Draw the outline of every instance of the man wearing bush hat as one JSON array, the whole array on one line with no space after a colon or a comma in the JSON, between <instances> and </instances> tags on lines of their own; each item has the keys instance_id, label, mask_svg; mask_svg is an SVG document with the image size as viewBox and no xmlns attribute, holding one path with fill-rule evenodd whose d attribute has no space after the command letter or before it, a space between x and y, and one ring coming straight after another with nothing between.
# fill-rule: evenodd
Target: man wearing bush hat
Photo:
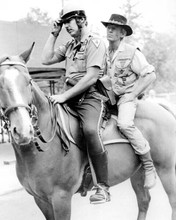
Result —
<instances>
[{"instance_id":1,"label":"man wearing bush hat","mask_svg":"<svg viewBox=\"0 0 176 220\"><path fill-rule=\"evenodd\" d=\"M101 38L93 36L88 30L88 24L85 12L81 7L74 4L69 4L64 7L60 15L60 19L55 22L53 29L45 45L42 56L42 60L43 64L48 65L60 62L64 60L66 61L66 82L65 80L66 87L71 87L61 94L56 95L51 97L58 103L66 103L78 113L80 121L86 141L88 152L92 162L97 180L96 193L90 197L90 202L96 204L110 201L110 197L108 181L108 164L107 153L101 140L99 129L101 125L100 123L104 109L104 101L98 92L95 85L99 77L103 74L103 70L105 66L106 50L105 44ZM72 38L71 40L55 49L55 43L63 24Z\"/></svg>"},{"instance_id":2,"label":"man wearing bush hat","mask_svg":"<svg viewBox=\"0 0 176 220\"><path fill-rule=\"evenodd\" d=\"M145 174L145 180L144 187L150 189L155 185L156 181L156 173L150 153L150 147L148 141L144 137L139 129L134 125L134 119L137 107L137 97L143 93L146 88L155 80L156 76L154 67L148 63L144 55L140 51L137 47L125 43L124 38L133 34L133 30L127 23L127 19L123 16L119 14L112 14L108 22L102 21L102 23L107 29L107 39L109 43L107 54L107 73L111 80L112 84L112 88L117 97L119 97L119 100L117 104L118 112L118 116L117 125L122 133L123 133L130 142L136 154L138 154L143 166Z\"/></svg>"},{"instance_id":3,"label":"man wearing bush hat","mask_svg":"<svg viewBox=\"0 0 176 220\"><path fill-rule=\"evenodd\" d=\"M123 16L118 14L112 14L109 20L110 21L104 22L106 21L102 21L103 25L106 27L110 24L122 27L125 31L126 29L126 36L130 36L133 32L133 31L130 26L125 23L127 23L127 19Z\"/></svg>"}]
</instances>

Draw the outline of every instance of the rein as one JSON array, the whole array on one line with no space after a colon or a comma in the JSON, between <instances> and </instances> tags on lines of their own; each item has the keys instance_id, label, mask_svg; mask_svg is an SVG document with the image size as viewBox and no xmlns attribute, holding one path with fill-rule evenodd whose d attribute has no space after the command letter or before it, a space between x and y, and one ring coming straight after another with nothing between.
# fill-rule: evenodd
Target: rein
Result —
<instances>
[{"instance_id":1,"label":"rein","mask_svg":"<svg viewBox=\"0 0 176 220\"><path fill-rule=\"evenodd\" d=\"M34 129L35 129L35 133L40 140L44 143L48 143L51 142L56 134L57 128L60 128L59 129L59 136L63 150L64 149L67 155L68 151L69 153L69 148L64 138L65 136L67 140L67 136L64 131L64 130L60 124L59 122L59 126L57 127L58 123L57 118L58 120L58 112L54 103L55 102L50 99L50 98L46 96L46 97L48 100L48 101L50 108L50 112L53 112L54 109L54 114L53 114L54 116L53 121L54 119L54 123L52 123L54 128L53 134L49 140L44 139L38 126L36 122L36 125L33 125ZM50 148L48 147L47 149L43 150L39 145L37 141L36 140L35 144L39 152L40 151L44 152L46 151ZM68 139L69 141L71 140L69 139Z\"/></svg>"},{"instance_id":2,"label":"rein","mask_svg":"<svg viewBox=\"0 0 176 220\"><path fill-rule=\"evenodd\" d=\"M47 141L42 135L40 129L37 123L38 121L37 113L36 108L34 105L31 105L31 107L27 105L23 105L19 104L20 105L17 105L9 107L4 111L1 109L0 113L0 117L4 122L4 128L8 130L9 132L10 122L8 116L9 118L10 113L16 110L21 107L22 107L26 108L30 115L31 120L35 119L35 123L33 123L32 122L35 133L36 137L37 137L44 143L50 143L53 139L56 133L57 129L57 122L58 112L57 112L55 107L53 108L54 110L54 117L53 122L54 120L54 126L53 124L54 130L52 135ZM38 150L43 152L44 151L49 150L47 149L45 150L41 149L37 141L35 140L34 142ZM50 100L48 98L48 100L50 107L50 112L52 108L52 104Z\"/></svg>"},{"instance_id":3,"label":"rein","mask_svg":"<svg viewBox=\"0 0 176 220\"><path fill-rule=\"evenodd\" d=\"M54 110L54 122L55 124L53 125L54 129L53 135L52 135L50 139L49 137L49 140L44 139L38 126L37 123L34 125L33 124L35 131L35 132L38 138L44 143L48 143L52 141L56 133L57 127L57 122L58 112L57 112L55 107L53 108ZM52 104L49 98L47 96L50 107L50 112L52 108Z\"/></svg>"}]
</instances>

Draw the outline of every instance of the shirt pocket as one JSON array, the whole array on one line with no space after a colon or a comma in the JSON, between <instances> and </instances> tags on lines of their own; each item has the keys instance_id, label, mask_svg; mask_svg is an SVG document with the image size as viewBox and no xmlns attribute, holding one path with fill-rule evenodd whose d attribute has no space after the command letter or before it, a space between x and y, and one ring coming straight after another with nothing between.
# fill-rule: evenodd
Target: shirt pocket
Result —
<instances>
[{"instance_id":1,"label":"shirt pocket","mask_svg":"<svg viewBox=\"0 0 176 220\"><path fill-rule=\"evenodd\" d=\"M116 59L114 72L114 76L117 77L122 77L127 76L128 72L129 71L125 71L129 68L131 61L132 60L128 57L123 57Z\"/></svg>"},{"instance_id":2,"label":"shirt pocket","mask_svg":"<svg viewBox=\"0 0 176 220\"><path fill-rule=\"evenodd\" d=\"M115 65L117 69L123 69L127 68L130 64L131 63L131 59L128 57L125 58L125 57L121 58L120 58L116 60L116 65Z\"/></svg>"},{"instance_id":3,"label":"shirt pocket","mask_svg":"<svg viewBox=\"0 0 176 220\"><path fill-rule=\"evenodd\" d=\"M68 75L73 72L75 72L75 70L73 68L73 56L71 51L67 51L65 57L66 55L66 61L65 65L66 71L66 75Z\"/></svg>"},{"instance_id":4,"label":"shirt pocket","mask_svg":"<svg viewBox=\"0 0 176 220\"><path fill-rule=\"evenodd\" d=\"M76 67L79 73L80 72L86 72L86 55L82 52L77 52L74 58L74 62Z\"/></svg>"}]
</instances>

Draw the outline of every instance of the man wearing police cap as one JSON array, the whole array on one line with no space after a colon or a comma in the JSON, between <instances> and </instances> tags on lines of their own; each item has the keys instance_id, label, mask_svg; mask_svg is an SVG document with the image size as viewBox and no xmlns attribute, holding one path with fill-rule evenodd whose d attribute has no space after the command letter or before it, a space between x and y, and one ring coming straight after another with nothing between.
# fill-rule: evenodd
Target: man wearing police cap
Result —
<instances>
[{"instance_id":1,"label":"man wearing police cap","mask_svg":"<svg viewBox=\"0 0 176 220\"><path fill-rule=\"evenodd\" d=\"M117 14L112 14L108 22L102 21L102 24L106 27L107 31L107 40L109 41L109 45L107 53L107 73L111 79L113 91L119 99L118 104L117 102L118 114L117 125L123 134L127 137L131 144L136 154L138 154L143 166L145 173L145 181L144 186L149 189L155 185L156 181L156 173L150 153L150 147L148 141L144 137L139 129L134 125L134 119L137 107L137 100L138 96L142 94L155 79L156 78L155 71L154 67L148 63L145 57L137 47L127 44L124 40L125 37L132 35L133 31L131 27L127 23L127 19L123 15Z\"/></svg>"},{"instance_id":2,"label":"man wearing police cap","mask_svg":"<svg viewBox=\"0 0 176 220\"><path fill-rule=\"evenodd\" d=\"M61 94L52 96L56 103L66 103L78 113L86 142L88 150L88 152L92 162L96 176L97 182L96 190L95 194L90 197L90 202L96 204L110 201L110 197L108 181L108 168L107 153L102 143L99 131L102 115L104 111L104 101L96 89L95 84L98 78L102 75L105 64L106 51L106 47L102 39L94 36L88 31L86 14L84 10L78 6L74 5L66 5L63 9L59 20L54 23L54 27L44 47L42 57L42 64L48 65L60 62L64 60L66 61L66 86L72 86ZM69 42L55 49L55 43L63 24L72 38Z\"/></svg>"}]
</instances>

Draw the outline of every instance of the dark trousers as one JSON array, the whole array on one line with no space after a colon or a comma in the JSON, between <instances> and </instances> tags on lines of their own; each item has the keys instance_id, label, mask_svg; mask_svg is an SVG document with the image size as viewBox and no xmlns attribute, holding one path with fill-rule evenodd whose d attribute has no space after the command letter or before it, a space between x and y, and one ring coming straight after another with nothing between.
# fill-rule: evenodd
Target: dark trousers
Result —
<instances>
[{"instance_id":1,"label":"dark trousers","mask_svg":"<svg viewBox=\"0 0 176 220\"><path fill-rule=\"evenodd\" d=\"M97 183L102 184L103 184L108 187L108 163L107 154L103 145L100 134L100 129L102 122L102 117L104 114L105 110L105 106L104 101L99 93L96 92L93 86L93 92L92 89L91 89L84 94L77 98L78 99L73 101L69 103L68 103L71 108L75 110L78 114L80 119L80 124L83 130L83 132L87 146L87 149L93 165L95 172L97 180Z\"/></svg>"},{"instance_id":2,"label":"dark trousers","mask_svg":"<svg viewBox=\"0 0 176 220\"><path fill-rule=\"evenodd\" d=\"M100 129L102 121L102 117L104 113L105 108L104 101L102 100L100 94L99 96L97 92L86 92L83 96L79 97L81 98L70 103L69 106L77 112L79 116L80 122L87 145L88 151L90 155L94 155L99 154L105 151L105 150L102 143L100 135Z\"/></svg>"}]
</instances>

